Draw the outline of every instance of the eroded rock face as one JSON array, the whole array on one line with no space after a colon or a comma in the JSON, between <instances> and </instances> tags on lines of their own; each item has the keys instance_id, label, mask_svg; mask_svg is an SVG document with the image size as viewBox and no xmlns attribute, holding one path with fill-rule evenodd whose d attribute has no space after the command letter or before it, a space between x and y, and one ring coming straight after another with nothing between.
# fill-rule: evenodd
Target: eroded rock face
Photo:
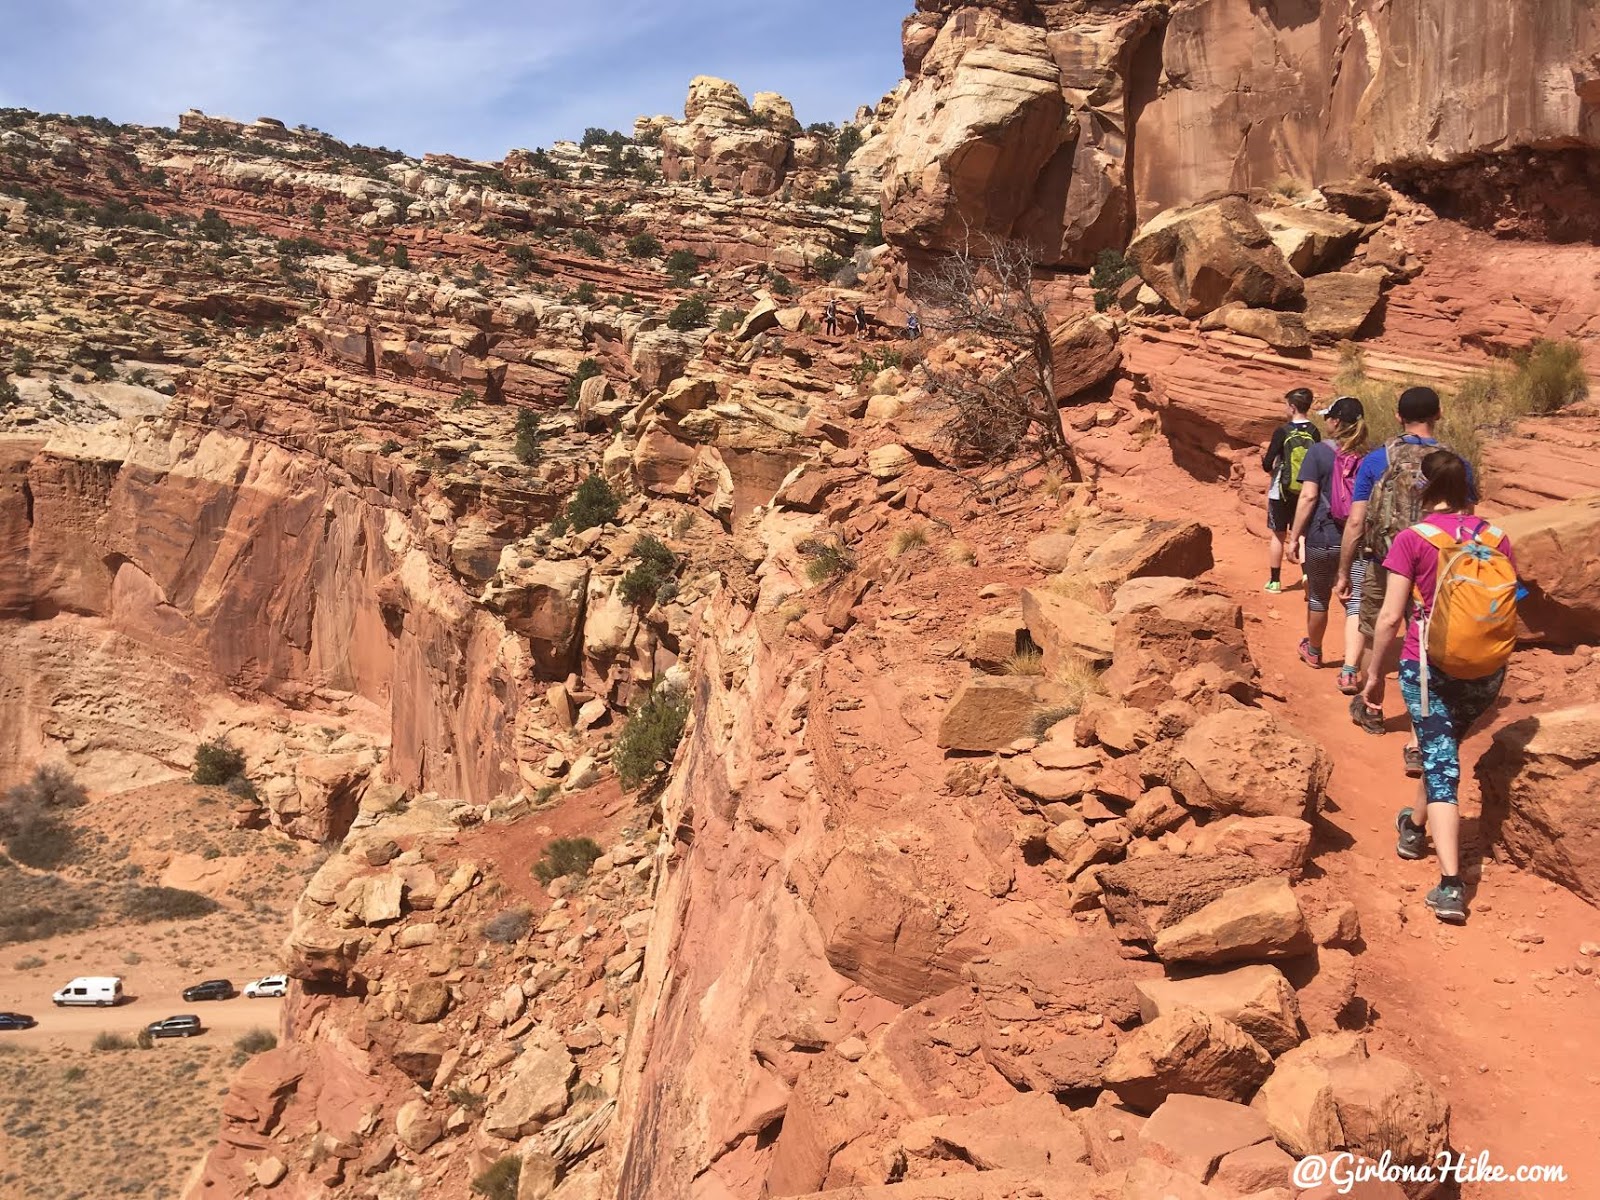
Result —
<instances>
[{"instance_id":1,"label":"eroded rock face","mask_svg":"<svg viewBox=\"0 0 1600 1200\"><path fill-rule=\"evenodd\" d=\"M1497 730L1490 747L1480 760L1476 771L1483 790L1485 822L1493 838L1508 851L1514 861L1568 887L1594 902L1600 902L1600 704L1588 704L1527 718Z\"/></svg>"}]
</instances>

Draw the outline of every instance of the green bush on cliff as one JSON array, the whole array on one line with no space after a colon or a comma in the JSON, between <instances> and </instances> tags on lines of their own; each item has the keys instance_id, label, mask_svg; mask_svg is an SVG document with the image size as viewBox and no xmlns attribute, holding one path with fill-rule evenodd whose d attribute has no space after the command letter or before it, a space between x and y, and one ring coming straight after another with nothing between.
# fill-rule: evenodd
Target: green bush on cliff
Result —
<instances>
[{"instance_id":1,"label":"green bush on cliff","mask_svg":"<svg viewBox=\"0 0 1600 1200\"><path fill-rule=\"evenodd\" d=\"M516 1154L507 1154L500 1158L473 1179L471 1185L472 1192L489 1200L516 1200L519 1187L521 1160Z\"/></svg>"},{"instance_id":2,"label":"green bush on cliff","mask_svg":"<svg viewBox=\"0 0 1600 1200\"><path fill-rule=\"evenodd\" d=\"M709 321L709 304L705 296L697 294L680 301L667 317L666 324L672 330L682 332L706 325Z\"/></svg>"},{"instance_id":3,"label":"green bush on cliff","mask_svg":"<svg viewBox=\"0 0 1600 1200\"><path fill-rule=\"evenodd\" d=\"M223 739L200 742L196 750L192 778L194 783L206 786L224 786L234 778L244 774L245 762L243 753Z\"/></svg>"},{"instance_id":4,"label":"green bush on cliff","mask_svg":"<svg viewBox=\"0 0 1600 1200\"><path fill-rule=\"evenodd\" d=\"M602 375L601 367L594 358L586 358L581 360L569 381L566 390L566 398L568 406L575 407L578 402L583 383L588 379Z\"/></svg>"},{"instance_id":5,"label":"green bush on cliff","mask_svg":"<svg viewBox=\"0 0 1600 1200\"><path fill-rule=\"evenodd\" d=\"M637 789L652 779L671 761L685 728L689 709L687 698L657 682L645 696L634 704L613 752L612 762L620 784L627 790Z\"/></svg>"},{"instance_id":6,"label":"green bush on cliff","mask_svg":"<svg viewBox=\"0 0 1600 1200\"><path fill-rule=\"evenodd\" d=\"M536 412L530 409L520 409L517 416L514 452L519 461L525 465L532 465L537 462L540 456L542 437L540 420Z\"/></svg>"},{"instance_id":7,"label":"green bush on cliff","mask_svg":"<svg viewBox=\"0 0 1600 1200\"><path fill-rule=\"evenodd\" d=\"M538 862L534 865L533 872L541 884L547 885L558 878L573 876L586 876L593 864L602 854L601 847L592 839L585 837L555 839L547 846Z\"/></svg>"},{"instance_id":8,"label":"green bush on cliff","mask_svg":"<svg viewBox=\"0 0 1600 1200\"><path fill-rule=\"evenodd\" d=\"M1094 303L1097 311L1104 311L1116 302L1117 289L1137 272L1121 251L1111 248L1101 250L1088 281L1094 290Z\"/></svg>"},{"instance_id":9,"label":"green bush on cliff","mask_svg":"<svg viewBox=\"0 0 1600 1200\"><path fill-rule=\"evenodd\" d=\"M630 556L638 563L624 575L621 586L624 598L629 604L651 603L655 600L665 584L673 579L678 565L676 557L664 543L650 535L641 535L630 549Z\"/></svg>"},{"instance_id":10,"label":"green bush on cliff","mask_svg":"<svg viewBox=\"0 0 1600 1200\"><path fill-rule=\"evenodd\" d=\"M631 236L626 243L626 248L630 256L642 259L660 257L663 253L663 247L659 240L650 232L647 231Z\"/></svg>"},{"instance_id":11,"label":"green bush on cliff","mask_svg":"<svg viewBox=\"0 0 1600 1200\"><path fill-rule=\"evenodd\" d=\"M567 507L566 516L569 527L575 533L612 522L618 514L620 503L617 495L603 477L592 473L578 488Z\"/></svg>"}]
</instances>

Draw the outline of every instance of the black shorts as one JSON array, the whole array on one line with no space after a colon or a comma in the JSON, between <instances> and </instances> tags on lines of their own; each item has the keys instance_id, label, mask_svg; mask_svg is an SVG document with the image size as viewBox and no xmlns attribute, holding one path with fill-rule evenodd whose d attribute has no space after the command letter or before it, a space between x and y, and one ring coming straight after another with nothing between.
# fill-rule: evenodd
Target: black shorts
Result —
<instances>
[{"instance_id":1,"label":"black shorts","mask_svg":"<svg viewBox=\"0 0 1600 1200\"><path fill-rule=\"evenodd\" d=\"M1268 499L1268 529L1275 532L1287 533L1292 527L1298 500L1298 496L1284 499Z\"/></svg>"}]
</instances>

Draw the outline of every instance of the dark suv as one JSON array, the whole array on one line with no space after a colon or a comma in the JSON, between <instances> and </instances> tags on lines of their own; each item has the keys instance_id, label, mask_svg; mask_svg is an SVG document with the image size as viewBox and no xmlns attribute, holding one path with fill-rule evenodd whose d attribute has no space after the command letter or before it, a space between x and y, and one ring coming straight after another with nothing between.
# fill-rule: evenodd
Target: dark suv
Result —
<instances>
[{"instance_id":1,"label":"dark suv","mask_svg":"<svg viewBox=\"0 0 1600 1200\"><path fill-rule=\"evenodd\" d=\"M182 990L182 997L185 1002L192 1002L208 1000L223 1000L231 998L236 994L230 980L219 979L205 981Z\"/></svg>"},{"instance_id":2,"label":"dark suv","mask_svg":"<svg viewBox=\"0 0 1600 1200\"><path fill-rule=\"evenodd\" d=\"M0 1012L0 1030L23 1030L32 1028L37 1024L36 1020L29 1015L11 1012Z\"/></svg>"},{"instance_id":3,"label":"dark suv","mask_svg":"<svg viewBox=\"0 0 1600 1200\"><path fill-rule=\"evenodd\" d=\"M177 1037L190 1037L198 1035L204 1031L199 1017L191 1015L177 1015L150 1024L145 1028L152 1038Z\"/></svg>"}]
</instances>

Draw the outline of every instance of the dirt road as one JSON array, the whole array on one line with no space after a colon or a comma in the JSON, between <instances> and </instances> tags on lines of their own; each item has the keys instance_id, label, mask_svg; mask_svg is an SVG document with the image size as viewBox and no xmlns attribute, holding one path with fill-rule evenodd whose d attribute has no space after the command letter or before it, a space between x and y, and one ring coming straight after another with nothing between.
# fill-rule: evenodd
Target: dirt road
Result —
<instances>
[{"instance_id":1,"label":"dirt road","mask_svg":"<svg viewBox=\"0 0 1600 1200\"><path fill-rule=\"evenodd\" d=\"M0 1031L0 1045L40 1048L56 1044L89 1047L96 1035L106 1030L131 1036L151 1022L176 1014L198 1015L206 1032L200 1037L214 1041L230 1041L250 1029L264 1028L276 1034L279 1027L281 1001L272 999L247 999L240 997L231 1000L186 1003L176 996L163 993L137 997L114 1008L74 1007L54 1008L46 994L44 1001L14 1008L35 1017L40 1024L27 1031Z\"/></svg>"}]
</instances>

